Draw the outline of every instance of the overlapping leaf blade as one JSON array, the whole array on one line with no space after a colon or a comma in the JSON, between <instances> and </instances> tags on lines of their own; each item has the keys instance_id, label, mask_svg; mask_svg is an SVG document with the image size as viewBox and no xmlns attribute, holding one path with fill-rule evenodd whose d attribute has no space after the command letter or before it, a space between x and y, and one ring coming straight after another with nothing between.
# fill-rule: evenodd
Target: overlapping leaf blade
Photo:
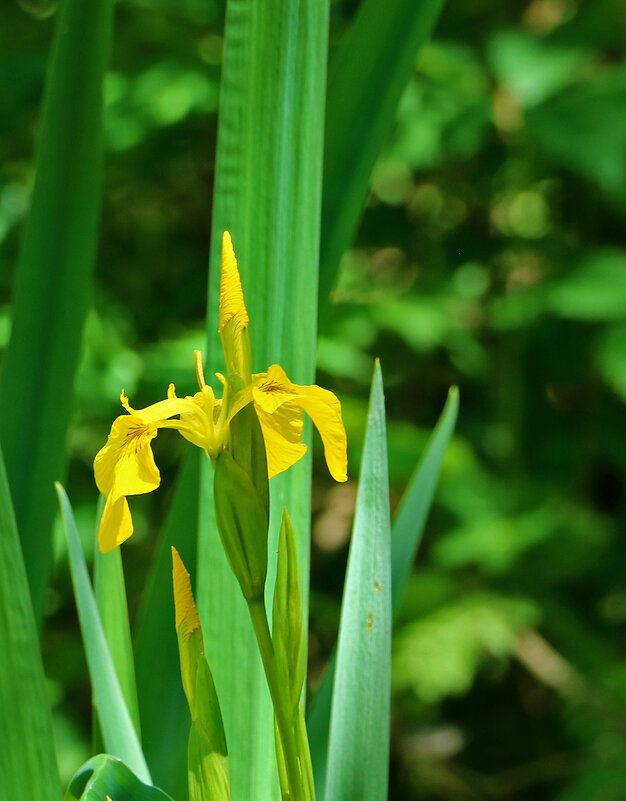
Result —
<instances>
[{"instance_id":1,"label":"overlapping leaf blade","mask_svg":"<svg viewBox=\"0 0 626 801\"><path fill-rule=\"evenodd\" d=\"M230 0L227 10L213 223L209 311L209 364L214 371L219 365L216 334L219 263L222 230L230 230L237 253L250 320L253 366L257 372L278 361L296 383L313 382L316 335L317 266L318 262L328 13L328 2L303 3L292 0ZM224 717L230 757L233 799L273 798L277 793L272 714L267 688L245 605L222 552L212 516L212 499L207 491L203 495L198 562L198 604L203 621L207 648ZM270 598L275 570L276 541L283 505L288 507L297 535L302 587L308 586L310 495L310 460L305 458L287 473L273 480L269 588ZM201 487L211 486L207 462Z\"/></svg>"},{"instance_id":2,"label":"overlapping leaf blade","mask_svg":"<svg viewBox=\"0 0 626 801\"><path fill-rule=\"evenodd\" d=\"M327 302L342 254L350 245L366 200L370 173L392 127L401 94L414 70L418 50L430 35L445 0L364 0L355 20L333 57L329 74L326 115L321 251L320 256L320 312L328 311Z\"/></svg>"},{"instance_id":3,"label":"overlapping leaf blade","mask_svg":"<svg viewBox=\"0 0 626 801\"><path fill-rule=\"evenodd\" d=\"M102 113L102 83L108 61L112 26L112 0L63 0L59 13L47 76L41 125L38 138L35 184L21 246L13 293L11 340L4 358L0 389L0 433L36 618L41 618L52 557L51 527L56 507L52 481L63 478L66 461L66 433L72 409L72 388L89 296L97 242L103 146Z\"/></svg>"},{"instance_id":4,"label":"overlapping leaf blade","mask_svg":"<svg viewBox=\"0 0 626 801\"><path fill-rule=\"evenodd\" d=\"M374 373L353 530L343 598L333 693L325 796L328 801L386 801L388 781L391 647L391 571L389 493L384 398L381 372L378 362Z\"/></svg>"},{"instance_id":5,"label":"overlapping leaf blade","mask_svg":"<svg viewBox=\"0 0 626 801\"><path fill-rule=\"evenodd\" d=\"M65 529L70 566L81 630L94 696L94 705L97 711L105 747L109 753L123 760L142 781L151 782L150 774L132 720L125 702L98 612L97 605L85 562L70 502L62 486L57 483L56 487Z\"/></svg>"},{"instance_id":6,"label":"overlapping leaf blade","mask_svg":"<svg viewBox=\"0 0 626 801\"><path fill-rule=\"evenodd\" d=\"M176 797L183 798L187 790L187 744L190 718L181 682L177 641L174 625L174 603L171 591L171 545L175 546L181 553L191 573L195 573L196 543L198 523L198 484L200 452L193 447L187 454L178 476L177 486L162 529L156 554L152 564L134 635L135 659L144 751L156 783ZM158 662L158 670L153 669Z\"/></svg>"},{"instance_id":7,"label":"overlapping leaf blade","mask_svg":"<svg viewBox=\"0 0 626 801\"><path fill-rule=\"evenodd\" d=\"M140 738L140 725L133 653L121 551L120 547L103 555L96 547L94 558L94 580L97 605L104 632L125 702L139 738Z\"/></svg>"},{"instance_id":8,"label":"overlapping leaf blade","mask_svg":"<svg viewBox=\"0 0 626 801\"><path fill-rule=\"evenodd\" d=\"M39 647L38 634L29 593L27 579L3 460L0 453L0 782L3 796L12 801L59 801L61 793L55 758L49 702Z\"/></svg>"},{"instance_id":9,"label":"overlapping leaf blade","mask_svg":"<svg viewBox=\"0 0 626 801\"><path fill-rule=\"evenodd\" d=\"M113 798L117 801L171 801L170 797L160 789L143 783L134 774L124 763L109 755L102 754L92 758L82 766L71 781L64 801L108 801Z\"/></svg>"},{"instance_id":10,"label":"overlapping leaf blade","mask_svg":"<svg viewBox=\"0 0 626 801\"><path fill-rule=\"evenodd\" d=\"M404 494L392 526L391 545L392 587L392 614L397 613L404 588L414 561L436 486L443 457L455 427L459 404L457 387L451 387L443 410ZM328 751L328 741L333 681L337 654L333 651L324 680L313 701L307 723L307 729L309 734L318 801L323 798Z\"/></svg>"}]
</instances>

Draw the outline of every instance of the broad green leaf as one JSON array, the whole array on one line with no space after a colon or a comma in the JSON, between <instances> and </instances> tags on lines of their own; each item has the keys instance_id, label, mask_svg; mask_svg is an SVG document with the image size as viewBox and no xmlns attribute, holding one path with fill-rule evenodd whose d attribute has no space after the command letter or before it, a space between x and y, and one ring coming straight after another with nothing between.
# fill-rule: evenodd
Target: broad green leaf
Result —
<instances>
[{"instance_id":1,"label":"broad green leaf","mask_svg":"<svg viewBox=\"0 0 626 801\"><path fill-rule=\"evenodd\" d=\"M124 699L139 738L140 738L140 724L135 676L135 671L121 552L121 548L117 548L105 554L101 553L96 546L94 553L94 579L96 600L100 617L113 663L117 674Z\"/></svg>"},{"instance_id":2,"label":"broad green leaf","mask_svg":"<svg viewBox=\"0 0 626 801\"><path fill-rule=\"evenodd\" d=\"M59 801L61 793L55 758L49 702L39 647L39 639L28 588L28 584L3 461L0 453L0 761L0 784L3 796L12 801Z\"/></svg>"},{"instance_id":3,"label":"broad green leaf","mask_svg":"<svg viewBox=\"0 0 626 801\"><path fill-rule=\"evenodd\" d=\"M253 369L260 372L274 362L280 363L294 382L308 384L314 379L324 109L329 0L307 3L296 0L231 0L227 7L212 234L207 373L219 368L217 325L218 286L222 231L230 230L238 259L250 321ZM237 801L278 797L271 704L247 609L222 550L213 518L211 465L203 462L203 492L198 557L197 598L204 629L207 651L223 713L228 744L233 798ZM269 574L266 592L271 596L276 566L276 546L282 508L287 505L298 537L299 575L307 598L310 512L311 461L307 456L286 473L271 480L272 509Z\"/></svg>"},{"instance_id":4,"label":"broad green leaf","mask_svg":"<svg viewBox=\"0 0 626 801\"><path fill-rule=\"evenodd\" d=\"M443 457L456 423L458 412L458 391L456 387L451 387L447 400L436 426L407 486L392 526L391 549L392 579L392 614L397 613L404 588L412 567L435 490ZM326 768L333 679L335 668L336 652L332 653L324 680L313 701L307 721L318 801L323 797Z\"/></svg>"},{"instance_id":5,"label":"broad green leaf","mask_svg":"<svg viewBox=\"0 0 626 801\"><path fill-rule=\"evenodd\" d=\"M112 0L64 0L60 7L46 80L42 116L37 145L35 183L21 246L13 290L12 333L4 360L0 388L0 433L36 618L40 621L52 558L51 528L56 508L52 481L63 478L66 462L66 433L72 409L72 388L78 359L84 319L88 306L97 241L102 165L102 81L108 62L112 24Z\"/></svg>"},{"instance_id":6,"label":"broad green leaf","mask_svg":"<svg viewBox=\"0 0 626 801\"><path fill-rule=\"evenodd\" d=\"M92 758L82 766L72 779L66 793L64 801L173 801L170 797L160 789L143 783L125 764L114 757L106 754L102 754Z\"/></svg>"},{"instance_id":7,"label":"broad green leaf","mask_svg":"<svg viewBox=\"0 0 626 801\"><path fill-rule=\"evenodd\" d=\"M195 573L196 543L198 520L198 482L200 451L195 448L190 448L180 469L176 489L163 526L143 597L134 634L135 660L141 719L143 748L156 783L178 798L183 798L187 792L187 743L185 737L172 738L171 732L185 732L189 730L190 721L181 681L177 640L174 625L174 605L171 587L171 545L175 546L181 553L191 573Z\"/></svg>"},{"instance_id":8,"label":"broad green leaf","mask_svg":"<svg viewBox=\"0 0 626 801\"><path fill-rule=\"evenodd\" d=\"M389 496L385 414L382 376L378 362L374 372L353 529L342 604L332 705L325 796L328 801L386 801L388 789L391 658L391 558Z\"/></svg>"},{"instance_id":9,"label":"broad green leaf","mask_svg":"<svg viewBox=\"0 0 626 801\"><path fill-rule=\"evenodd\" d=\"M70 502L62 486L57 482L56 487L62 514L67 542L69 560L81 630L94 696L94 705L98 714L104 743L108 752L122 759L143 781L151 782L150 776L132 720L125 702L106 639L83 554Z\"/></svg>"},{"instance_id":10,"label":"broad green leaf","mask_svg":"<svg viewBox=\"0 0 626 801\"><path fill-rule=\"evenodd\" d=\"M320 270L320 309L322 313L332 288L342 254L350 245L366 200L370 176L376 160L391 130L400 96L415 68L418 50L429 37L445 0L364 0L355 20L331 61L327 95Z\"/></svg>"}]
</instances>

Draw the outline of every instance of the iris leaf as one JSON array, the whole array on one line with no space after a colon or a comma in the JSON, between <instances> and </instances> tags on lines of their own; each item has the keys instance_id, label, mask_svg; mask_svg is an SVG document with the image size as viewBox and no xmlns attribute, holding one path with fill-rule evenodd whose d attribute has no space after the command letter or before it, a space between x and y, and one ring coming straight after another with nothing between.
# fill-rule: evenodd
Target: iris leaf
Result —
<instances>
[{"instance_id":1,"label":"iris leaf","mask_svg":"<svg viewBox=\"0 0 626 801\"><path fill-rule=\"evenodd\" d=\"M278 362L295 383L313 384L316 339L318 266L328 10L328 0L305 4L294 0L233 0L227 7L213 219L208 328L208 375L221 366L216 333L219 271L222 231L230 230L237 255L250 322L253 368L257 373ZM222 709L228 744L233 801L276 797L277 788L273 722L269 695L247 610L224 555L214 523L210 493L211 465L203 463L201 521L198 556L197 600L203 624L207 651ZM300 577L304 588L308 587L311 472L310 456L271 481L270 559L267 592L271 601L276 565L277 539L283 505L289 509L297 539Z\"/></svg>"},{"instance_id":2,"label":"iris leaf","mask_svg":"<svg viewBox=\"0 0 626 801\"><path fill-rule=\"evenodd\" d=\"M418 50L429 37L445 0L364 0L353 23L331 59L327 95L320 270L320 311L324 313L342 254L350 245L366 200L371 172L391 130L401 95L415 69Z\"/></svg>"},{"instance_id":3,"label":"iris leaf","mask_svg":"<svg viewBox=\"0 0 626 801\"><path fill-rule=\"evenodd\" d=\"M405 585L414 561L436 486L443 457L455 427L458 414L459 399L457 387L451 387L443 410L405 491L392 526L391 547L392 581L392 613L397 613ZM336 660L336 651L331 656L325 678L312 703L307 721L318 801L323 798L326 769L333 680Z\"/></svg>"},{"instance_id":4,"label":"iris leaf","mask_svg":"<svg viewBox=\"0 0 626 801\"><path fill-rule=\"evenodd\" d=\"M377 362L374 372L353 529L343 597L333 691L325 798L329 801L387 801L388 783L391 647L391 559L389 493L384 399L381 370Z\"/></svg>"},{"instance_id":5,"label":"iris leaf","mask_svg":"<svg viewBox=\"0 0 626 801\"><path fill-rule=\"evenodd\" d=\"M59 801L61 793L55 758L49 701L39 647L38 633L30 598L27 579L3 460L0 453L0 718L0 784L3 796L12 801Z\"/></svg>"},{"instance_id":6,"label":"iris leaf","mask_svg":"<svg viewBox=\"0 0 626 801\"><path fill-rule=\"evenodd\" d=\"M66 436L72 409L71 397L86 312L90 295L97 242L103 158L102 85L108 62L112 27L113 0L63 0L59 11L47 74L35 166L35 182L20 250L13 292L11 338L4 358L0 389L0 433L35 613L40 622L52 559L51 529L56 507L52 481L62 478L67 461Z\"/></svg>"},{"instance_id":7,"label":"iris leaf","mask_svg":"<svg viewBox=\"0 0 626 801\"><path fill-rule=\"evenodd\" d=\"M68 554L81 630L94 697L94 705L97 711L105 747L109 753L123 760L141 780L151 782L150 774L132 720L125 702L106 639L83 554L70 502L62 486L57 482L56 487L64 525L68 549Z\"/></svg>"},{"instance_id":8,"label":"iris leaf","mask_svg":"<svg viewBox=\"0 0 626 801\"><path fill-rule=\"evenodd\" d=\"M134 774L124 763L109 755L102 754L92 758L82 766L73 778L63 801L108 801L112 798L116 801L172 801L170 797L160 789L143 783Z\"/></svg>"}]
</instances>

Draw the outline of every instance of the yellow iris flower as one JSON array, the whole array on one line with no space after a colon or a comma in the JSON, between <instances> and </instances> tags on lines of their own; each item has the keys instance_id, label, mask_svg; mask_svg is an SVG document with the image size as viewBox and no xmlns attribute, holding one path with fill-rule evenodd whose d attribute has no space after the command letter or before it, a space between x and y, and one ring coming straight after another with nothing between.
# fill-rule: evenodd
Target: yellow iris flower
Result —
<instances>
[{"instance_id":1,"label":"yellow iris flower","mask_svg":"<svg viewBox=\"0 0 626 801\"><path fill-rule=\"evenodd\" d=\"M204 450L213 461L228 444L230 420L246 405L253 402L265 440L269 478L284 471L304 456L308 447L301 441L303 429L303 412L308 413L321 436L328 468L335 481L347 481L346 437L339 400L333 393L314 385L303 386L292 383L280 365L271 365L265 373L250 375L250 348L247 328L249 320L245 306L239 273L230 235L224 231L222 253L222 270L220 287L219 326L229 377L237 379L228 383L221 374L217 374L224 387L224 399L217 399L211 387L204 383L200 354L196 352L196 372L200 389L192 396L178 398L171 383L166 399L140 410L132 409L123 391L120 400L127 413L115 418L107 441L94 460L95 479L99 490L107 498L99 530L99 547L102 552L110 551L132 535L133 525L127 497L148 493L160 485L160 474L152 453L151 442L161 428L175 429L186 439Z\"/></svg>"}]
</instances>

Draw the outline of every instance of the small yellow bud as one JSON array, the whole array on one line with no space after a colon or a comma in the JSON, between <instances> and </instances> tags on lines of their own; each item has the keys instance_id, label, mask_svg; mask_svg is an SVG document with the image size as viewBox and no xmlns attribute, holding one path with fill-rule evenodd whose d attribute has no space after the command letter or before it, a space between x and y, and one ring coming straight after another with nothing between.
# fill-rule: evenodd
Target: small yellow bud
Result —
<instances>
[{"instance_id":1,"label":"small yellow bud","mask_svg":"<svg viewBox=\"0 0 626 801\"><path fill-rule=\"evenodd\" d=\"M242 286L236 258L230 233L225 230L223 234L220 288L219 311L219 324L218 331L220 335L229 321L235 320L235 325L239 332L249 326L249 318L245 305Z\"/></svg>"},{"instance_id":2,"label":"small yellow bud","mask_svg":"<svg viewBox=\"0 0 626 801\"><path fill-rule=\"evenodd\" d=\"M175 604L175 627L178 634L182 624L186 624L184 633L187 638L195 631L200 628L200 622L191 587L190 576L183 563L178 551L172 546L174 600Z\"/></svg>"}]
</instances>

